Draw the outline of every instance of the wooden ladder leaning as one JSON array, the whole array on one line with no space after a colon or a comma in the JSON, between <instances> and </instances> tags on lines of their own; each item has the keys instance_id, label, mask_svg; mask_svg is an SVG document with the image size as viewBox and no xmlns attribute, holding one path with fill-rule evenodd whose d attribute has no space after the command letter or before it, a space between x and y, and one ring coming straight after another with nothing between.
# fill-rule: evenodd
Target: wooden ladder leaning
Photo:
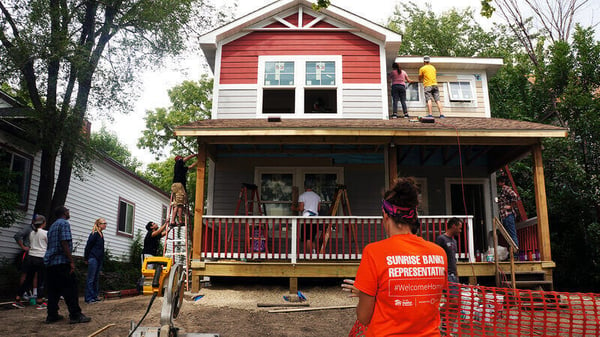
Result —
<instances>
[{"instance_id":1,"label":"wooden ladder leaning","mask_svg":"<svg viewBox=\"0 0 600 337\"><path fill-rule=\"evenodd\" d=\"M348 197L347 189L345 185L337 185L336 190L334 196L332 205L330 209L330 216L335 216L338 214L340 206L345 216L351 216L352 214ZM333 228L333 222L330 222L325 231L323 235L323 241L320 249L320 253L324 254L328 243L331 237L332 232ZM356 247L355 253L359 254L358 253L358 243L356 225L353 223L348 225L349 238L350 248L353 239Z\"/></svg>"},{"instance_id":2,"label":"wooden ladder leaning","mask_svg":"<svg viewBox=\"0 0 600 337\"><path fill-rule=\"evenodd\" d=\"M266 211L261 201L258 190L258 186L254 184L242 183L236 208L235 215L239 215L243 203L243 209L246 216L255 214L255 208L257 211L257 215L265 215ZM261 252L268 252L267 247L267 232L265 228L261 228L260 221L258 227L253 223L249 223L246 219L246 253L250 250ZM233 228L228 234L228 238L227 242L233 246Z\"/></svg>"}]
</instances>

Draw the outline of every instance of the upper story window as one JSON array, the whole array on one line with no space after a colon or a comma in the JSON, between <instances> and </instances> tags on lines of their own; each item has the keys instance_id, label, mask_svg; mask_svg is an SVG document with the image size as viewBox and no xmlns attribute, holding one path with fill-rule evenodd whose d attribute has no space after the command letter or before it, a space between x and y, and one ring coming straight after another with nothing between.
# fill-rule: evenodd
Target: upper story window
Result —
<instances>
[{"instance_id":1,"label":"upper story window","mask_svg":"<svg viewBox=\"0 0 600 337\"><path fill-rule=\"evenodd\" d=\"M118 234L123 234L129 236L133 236L134 218L135 208L135 204L119 197L118 223Z\"/></svg>"},{"instance_id":2,"label":"upper story window","mask_svg":"<svg viewBox=\"0 0 600 337\"><path fill-rule=\"evenodd\" d=\"M448 85L448 94L450 102L470 102L474 100L474 96L473 92L472 83L469 81L459 81L455 82L448 82L447 87Z\"/></svg>"},{"instance_id":3,"label":"upper story window","mask_svg":"<svg viewBox=\"0 0 600 337\"><path fill-rule=\"evenodd\" d=\"M18 199L17 201L19 206L26 207L29 195L31 172L32 158L8 150L4 148L0 148L0 169L8 172L2 172L3 175L7 173L11 176L1 183L8 183L11 190L17 194Z\"/></svg>"},{"instance_id":4,"label":"upper story window","mask_svg":"<svg viewBox=\"0 0 600 337\"><path fill-rule=\"evenodd\" d=\"M417 82L413 82L408 84L406 88L406 102L409 107L420 107L425 105L423 88L421 84Z\"/></svg>"},{"instance_id":5,"label":"upper story window","mask_svg":"<svg viewBox=\"0 0 600 337\"><path fill-rule=\"evenodd\" d=\"M260 92L261 114L288 114L300 116L304 114L310 114L315 118L314 114L338 114L341 91L337 88L341 82L341 56L260 56L259 61L259 83L263 84Z\"/></svg>"}]
</instances>

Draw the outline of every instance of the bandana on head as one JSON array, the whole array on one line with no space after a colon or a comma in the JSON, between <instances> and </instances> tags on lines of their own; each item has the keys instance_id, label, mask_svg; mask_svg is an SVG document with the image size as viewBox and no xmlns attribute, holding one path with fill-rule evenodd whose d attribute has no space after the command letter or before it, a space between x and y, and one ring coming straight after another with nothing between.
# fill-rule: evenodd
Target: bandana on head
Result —
<instances>
[{"instance_id":1,"label":"bandana on head","mask_svg":"<svg viewBox=\"0 0 600 337\"><path fill-rule=\"evenodd\" d=\"M412 221L416 220L417 214L416 208L408 207L402 207L394 205L387 201L388 200L382 199L382 208L384 212L393 217L398 217Z\"/></svg>"}]
</instances>

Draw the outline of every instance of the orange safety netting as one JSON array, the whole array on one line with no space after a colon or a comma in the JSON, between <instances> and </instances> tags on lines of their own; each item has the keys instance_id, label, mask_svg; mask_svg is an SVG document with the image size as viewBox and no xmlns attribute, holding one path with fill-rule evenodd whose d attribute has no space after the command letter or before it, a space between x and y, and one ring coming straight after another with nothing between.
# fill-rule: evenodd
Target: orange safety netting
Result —
<instances>
[{"instance_id":1,"label":"orange safety netting","mask_svg":"<svg viewBox=\"0 0 600 337\"><path fill-rule=\"evenodd\" d=\"M440 328L443 336L561 336L584 337L600 336L600 294L526 290L465 285L450 283L449 290L445 290L440 310L442 323ZM366 328L357 322L348 336L363 336Z\"/></svg>"}]
</instances>

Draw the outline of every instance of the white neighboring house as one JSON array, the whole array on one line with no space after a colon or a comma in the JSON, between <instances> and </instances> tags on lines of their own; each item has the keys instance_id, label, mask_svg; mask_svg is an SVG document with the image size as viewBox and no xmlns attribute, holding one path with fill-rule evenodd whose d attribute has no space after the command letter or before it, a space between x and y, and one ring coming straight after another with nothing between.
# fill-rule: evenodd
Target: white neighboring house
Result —
<instances>
[{"instance_id":1,"label":"white neighboring house","mask_svg":"<svg viewBox=\"0 0 600 337\"><path fill-rule=\"evenodd\" d=\"M145 226L148 221L161 222L165 221L169 199L169 195L107 156L99 156L92 162L93 172L83 174L83 181L73 175L65 205L70 211L71 216L70 220L76 256L82 256L87 239L95 220L100 217L106 218L108 224L105 232L105 246L116 259L127 260L130 247L137 232L141 231L142 239L146 232ZM20 126L25 119L22 106L5 93L0 90L0 165L8 165L12 171L20 173L19 186L19 204L25 215L9 228L0 228L0 257L12 259L20 250L13 237L17 231L30 223L33 214L40 176L40 164L41 152L31 150L35 147L25 139L23 131ZM58 157L57 164L61 161Z\"/></svg>"}]
</instances>

